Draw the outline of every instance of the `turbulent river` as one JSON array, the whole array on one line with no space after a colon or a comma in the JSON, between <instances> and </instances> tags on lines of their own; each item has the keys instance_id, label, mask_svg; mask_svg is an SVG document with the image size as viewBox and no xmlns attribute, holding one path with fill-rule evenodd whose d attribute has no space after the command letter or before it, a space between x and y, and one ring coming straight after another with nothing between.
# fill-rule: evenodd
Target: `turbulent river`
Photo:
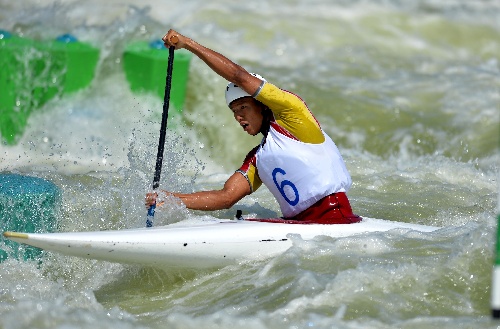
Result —
<instances>
[{"instance_id":1,"label":"turbulent river","mask_svg":"<svg viewBox=\"0 0 500 329\"><path fill-rule=\"evenodd\" d=\"M236 2L227 0L214 1L132 0L96 1L0 0L0 28L19 36L45 40L68 32L100 49L99 63L91 86L77 93L53 99L31 115L25 132L16 145L0 144L0 173L15 173L48 179L62 191L60 231L81 231L143 227L145 222L144 194L151 189L163 100L153 96L131 93L123 72L121 58L125 45L134 40L157 40L171 27L228 57L284 89L293 91L304 99L324 129L338 145L354 181L349 194L354 212L362 216L444 227L432 234L390 232L335 239L322 237L306 242L295 236L293 247L276 258L204 272L177 273L44 253L40 261L21 261L11 258L0 264L0 328L438 328L497 328L500 324L490 319L490 291L497 225L500 101L500 6L497 1L377 0L373 1L313 0ZM225 82L195 57L191 61L185 106L181 114L170 118L161 186L174 192L220 188L261 138L246 136L224 104ZM204 217L231 218L239 208L248 216L278 217L280 208L264 187L225 212L195 212L172 203L157 211L156 225Z\"/></svg>"}]
</instances>

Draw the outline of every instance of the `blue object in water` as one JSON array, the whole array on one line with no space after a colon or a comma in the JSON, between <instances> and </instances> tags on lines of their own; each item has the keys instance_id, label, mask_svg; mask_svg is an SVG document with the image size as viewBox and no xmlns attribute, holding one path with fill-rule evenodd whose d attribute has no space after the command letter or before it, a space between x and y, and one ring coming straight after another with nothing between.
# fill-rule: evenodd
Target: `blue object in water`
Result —
<instances>
[{"instance_id":1,"label":"blue object in water","mask_svg":"<svg viewBox=\"0 0 500 329\"><path fill-rule=\"evenodd\" d=\"M67 43L77 42L79 40L76 37L70 34L65 34L58 36L56 39L57 41Z\"/></svg>"},{"instance_id":2,"label":"blue object in water","mask_svg":"<svg viewBox=\"0 0 500 329\"><path fill-rule=\"evenodd\" d=\"M0 174L0 231L35 232L53 232L57 226L57 220L60 207L60 191L56 185L44 179L16 174ZM6 239L0 234L0 262L4 260L8 257L14 257L18 259L34 259L40 256L41 250L33 247L23 246Z\"/></svg>"},{"instance_id":3,"label":"blue object in water","mask_svg":"<svg viewBox=\"0 0 500 329\"><path fill-rule=\"evenodd\" d=\"M163 40L159 39L157 40L151 41L149 44L150 48L154 49L158 49L163 50L167 49L164 44Z\"/></svg>"},{"instance_id":4,"label":"blue object in water","mask_svg":"<svg viewBox=\"0 0 500 329\"><path fill-rule=\"evenodd\" d=\"M3 30L0 30L0 40L3 39L7 39L11 37L11 33L7 31Z\"/></svg>"}]
</instances>

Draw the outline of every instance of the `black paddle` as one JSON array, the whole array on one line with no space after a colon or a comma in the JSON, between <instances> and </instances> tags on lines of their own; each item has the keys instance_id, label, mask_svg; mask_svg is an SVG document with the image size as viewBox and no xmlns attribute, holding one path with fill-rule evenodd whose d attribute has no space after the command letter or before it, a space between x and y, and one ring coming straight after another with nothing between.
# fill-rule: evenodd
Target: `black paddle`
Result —
<instances>
[{"instance_id":1,"label":"black paddle","mask_svg":"<svg viewBox=\"0 0 500 329\"><path fill-rule=\"evenodd\" d=\"M175 47L171 46L169 49L169 54L167 71L165 91L164 97L162 118L156 163L155 173L152 186L154 191L159 187L163 158L166 131L167 125L170 96L172 76L173 67L174 53ZM148 210L146 223L146 227L153 227L153 220L155 212L156 204L152 204ZM177 36L171 36L171 42L175 44L178 40Z\"/></svg>"}]
</instances>

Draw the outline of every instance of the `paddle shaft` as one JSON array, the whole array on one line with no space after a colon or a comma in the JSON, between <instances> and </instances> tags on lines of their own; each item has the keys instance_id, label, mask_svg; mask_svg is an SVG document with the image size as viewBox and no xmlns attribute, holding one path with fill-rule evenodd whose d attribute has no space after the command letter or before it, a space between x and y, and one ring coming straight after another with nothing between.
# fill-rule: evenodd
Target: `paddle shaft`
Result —
<instances>
[{"instance_id":1,"label":"paddle shaft","mask_svg":"<svg viewBox=\"0 0 500 329\"><path fill-rule=\"evenodd\" d=\"M169 47L169 53L167 71L165 90L164 97L162 119L161 123L160 132L154 177L152 186L155 191L159 186L161 174L163 160L165 139L167 126L170 98L171 86L173 67L174 53L175 47ZM146 227L153 227L153 220L156 206L155 204L150 206L148 210L146 223ZM173 36L171 40L175 44L177 40L177 37Z\"/></svg>"}]
</instances>

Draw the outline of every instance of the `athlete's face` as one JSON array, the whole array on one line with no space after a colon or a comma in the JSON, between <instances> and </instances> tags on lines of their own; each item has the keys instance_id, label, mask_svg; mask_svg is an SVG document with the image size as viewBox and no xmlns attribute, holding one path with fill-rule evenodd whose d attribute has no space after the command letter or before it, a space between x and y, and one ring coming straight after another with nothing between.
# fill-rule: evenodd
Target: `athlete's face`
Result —
<instances>
[{"instance_id":1,"label":"athlete's face","mask_svg":"<svg viewBox=\"0 0 500 329\"><path fill-rule=\"evenodd\" d=\"M232 110L235 119L240 125L247 133L253 136L257 135L260 131L262 126L263 120L263 106L257 101L251 97L244 97L234 101L230 104L231 112Z\"/></svg>"}]
</instances>

